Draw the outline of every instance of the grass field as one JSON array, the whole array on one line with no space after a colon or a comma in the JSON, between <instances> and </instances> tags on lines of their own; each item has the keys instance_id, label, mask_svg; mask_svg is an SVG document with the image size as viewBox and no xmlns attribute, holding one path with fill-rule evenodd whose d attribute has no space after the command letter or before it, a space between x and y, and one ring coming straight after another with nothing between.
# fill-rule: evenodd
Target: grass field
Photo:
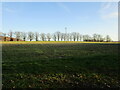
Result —
<instances>
[{"instance_id":1,"label":"grass field","mask_svg":"<svg viewBox=\"0 0 120 90\"><path fill-rule=\"evenodd\" d=\"M2 56L3 82L3 88L85 88L116 88L120 88L120 79L119 81L120 75L119 69L120 61L117 59L119 58L118 53L118 47L120 44L116 43L78 43L70 42L72 43L54 42L46 42L41 43L29 42L12 42L14 43L8 42L3 42L2 45Z\"/></svg>"}]
</instances>

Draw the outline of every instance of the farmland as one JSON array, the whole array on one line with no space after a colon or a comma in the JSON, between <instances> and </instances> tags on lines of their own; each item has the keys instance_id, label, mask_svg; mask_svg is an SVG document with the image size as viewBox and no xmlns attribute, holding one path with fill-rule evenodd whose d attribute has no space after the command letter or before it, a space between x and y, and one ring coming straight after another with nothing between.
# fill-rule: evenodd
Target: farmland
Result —
<instances>
[{"instance_id":1,"label":"farmland","mask_svg":"<svg viewBox=\"0 0 120 90\"><path fill-rule=\"evenodd\" d=\"M3 77L2 75L3 81L3 88L86 88L120 88L120 80L119 82L120 74L119 70L120 61L117 59L119 58L118 53L118 48L119 44L117 43L103 43L105 42L99 43L87 43L75 42L77 43L72 42L68 43L62 42L42 42L44 43L38 42L31 42L33 43L27 42L3 42L2 45L2 61Z\"/></svg>"}]
</instances>

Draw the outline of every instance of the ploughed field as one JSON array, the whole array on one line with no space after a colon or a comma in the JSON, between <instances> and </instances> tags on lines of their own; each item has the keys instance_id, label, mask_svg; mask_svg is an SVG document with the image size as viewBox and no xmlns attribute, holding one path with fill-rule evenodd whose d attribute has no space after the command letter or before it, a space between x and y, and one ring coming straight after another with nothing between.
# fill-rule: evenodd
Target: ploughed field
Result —
<instances>
[{"instance_id":1,"label":"ploughed field","mask_svg":"<svg viewBox=\"0 0 120 90\"><path fill-rule=\"evenodd\" d=\"M118 47L120 44L104 43L62 43L56 44L52 43L50 44L3 44L2 47L2 66L3 72L2 70L3 75L2 76L3 88L85 88L116 88L120 88L120 79L119 81L120 76L119 67L120 63L118 53Z\"/></svg>"}]
</instances>

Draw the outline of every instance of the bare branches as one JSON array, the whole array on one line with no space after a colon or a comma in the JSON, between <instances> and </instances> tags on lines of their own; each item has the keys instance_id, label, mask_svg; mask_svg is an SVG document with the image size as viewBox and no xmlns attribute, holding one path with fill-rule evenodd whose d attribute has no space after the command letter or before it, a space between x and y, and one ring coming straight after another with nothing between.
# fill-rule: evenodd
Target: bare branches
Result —
<instances>
[{"instance_id":1,"label":"bare branches","mask_svg":"<svg viewBox=\"0 0 120 90\"><path fill-rule=\"evenodd\" d=\"M55 33L53 35L53 40L56 41L57 37Z\"/></svg>"},{"instance_id":2,"label":"bare branches","mask_svg":"<svg viewBox=\"0 0 120 90\"><path fill-rule=\"evenodd\" d=\"M28 38L31 42L34 38L34 33L32 32L28 32Z\"/></svg>"},{"instance_id":3,"label":"bare branches","mask_svg":"<svg viewBox=\"0 0 120 90\"><path fill-rule=\"evenodd\" d=\"M41 33L40 36L41 36L41 40L43 41L47 40L46 39L45 33Z\"/></svg>"},{"instance_id":4,"label":"bare branches","mask_svg":"<svg viewBox=\"0 0 120 90\"><path fill-rule=\"evenodd\" d=\"M105 39L106 39L106 43L107 42L113 41L112 40L108 34Z\"/></svg>"},{"instance_id":5,"label":"bare branches","mask_svg":"<svg viewBox=\"0 0 120 90\"><path fill-rule=\"evenodd\" d=\"M21 38L21 32L18 31L14 33L17 40L18 42Z\"/></svg>"},{"instance_id":6,"label":"bare branches","mask_svg":"<svg viewBox=\"0 0 120 90\"><path fill-rule=\"evenodd\" d=\"M76 41L77 35L77 33L75 32L72 33L73 39L73 41Z\"/></svg>"},{"instance_id":7,"label":"bare branches","mask_svg":"<svg viewBox=\"0 0 120 90\"><path fill-rule=\"evenodd\" d=\"M107 34L104 38L102 35L98 34L93 34L92 36L88 35L83 35L78 32L66 33L62 33L59 31L56 32L52 34L50 33L44 34L46 33L42 33L34 32L36 33L32 32L20 32L18 31L14 32L10 31L8 34L8 37L10 37L10 41L13 41L13 38L17 39L17 41L21 40L26 41L26 40L33 41L31 40L37 41L41 41L39 40L44 41L84 41L88 42L86 41L93 42L104 42L104 41L108 42L112 41L111 37L108 35ZM1 33L3 34L0 34L1 35L4 37L4 41L6 41L7 34L5 33Z\"/></svg>"},{"instance_id":8,"label":"bare branches","mask_svg":"<svg viewBox=\"0 0 120 90\"><path fill-rule=\"evenodd\" d=\"M21 35L21 39L22 37L23 41L26 41L27 35L27 33L26 32L22 32Z\"/></svg>"},{"instance_id":9,"label":"bare branches","mask_svg":"<svg viewBox=\"0 0 120 90\"><path fill-rule=\"evenodd\" d=\"M37 32L35 32L35 40L38 41L39 37L39 33Z\"/></svg>"},{"instance_id":10,"label":"bare branches","mask_svg":"<svg viewBox=\"0 0 120 90\"><path fill-rule=\"evenodd\" d=\"M58 41L59 41L61 33L61 32L58 31L55 33Z\"/></svg>"},{"instance_id":11,"label":"bare branches","mask_svg":"<svg viewBox=\"0 0 120 90\"><path fill-rule=\"evenodd\" d=\"M50 33L47 33L47 37L48 41L50 41L52 37Z\"/></svg>"},{"instance_id":12,"label":"bare branches","mask_svg":"<svg viewBox=\"0 0 120 90\"><path fill-rule=\"evenodd\" d=\"M8 34L9 38L10 36L10 41L13 41L12 36L13 38L13 32L11 30Z\"/></svg>"}]
</instances>

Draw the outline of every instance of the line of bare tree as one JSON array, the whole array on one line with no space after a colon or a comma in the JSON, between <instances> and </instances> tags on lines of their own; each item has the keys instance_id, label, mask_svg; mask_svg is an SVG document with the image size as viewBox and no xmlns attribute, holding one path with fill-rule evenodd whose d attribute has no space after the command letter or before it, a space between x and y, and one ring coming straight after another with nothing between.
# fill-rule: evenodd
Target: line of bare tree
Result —
<instances>
[{"instance_id":1,"label":"line of bare tree","mask_svg":"<svg viewBox=\"0 0 120 90\"><path fill-rule=\"evenodd\" d=\"M86 41L86 42L88 41L91 42L89 41L94 42L102 42L106 41L107 42L112 41L111 37L108 35L107 34L104 38L102 35L98 34L93 34L92 36L88 35L83 35L78 32L66 33L62 33L58 31L52 34L50 33L44 34L46 33L31 32L18 32L20 31L14 32L10 31L8 34L6 33L3 34L4 38L4 42L5 41L7 40L5 39L7 36L11 38L12 40L12 38L16 38L18 42L20 40L26 41L30 40L28 41L34 41L32 40L37 41ZM10 41L12 41L11 39Z\"/></svg>"}]
</instances>

